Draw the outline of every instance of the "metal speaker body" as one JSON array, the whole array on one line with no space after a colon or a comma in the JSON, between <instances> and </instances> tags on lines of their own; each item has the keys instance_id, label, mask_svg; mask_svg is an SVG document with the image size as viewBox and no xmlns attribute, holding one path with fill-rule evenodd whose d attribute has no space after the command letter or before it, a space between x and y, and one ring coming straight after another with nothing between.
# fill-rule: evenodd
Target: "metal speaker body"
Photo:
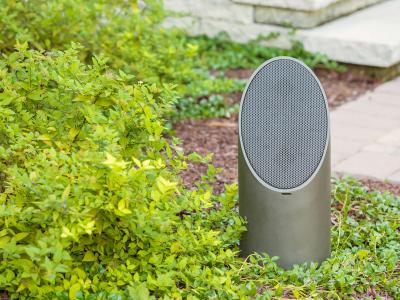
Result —
<instances>
[{"instance_id":1,"label":"metal speaker body","mask_svg":"<svg viewBox=\"0 0 400 300\"><path fill-rule=\"evenodd\" d=\"M243 235L240 245L242 255L247 256L255 252L266 253L270 256L279 256L278 264L286 269L305 262L321 262L330 255L330 134L328 103L323 88L311 69L298 60L288 57L277 57L266 62L257 69L250 79L242 96L239 115L239 145L238 149L239 189L239 212L247 221L247 232Z\"/></svg>"}]
</instances>

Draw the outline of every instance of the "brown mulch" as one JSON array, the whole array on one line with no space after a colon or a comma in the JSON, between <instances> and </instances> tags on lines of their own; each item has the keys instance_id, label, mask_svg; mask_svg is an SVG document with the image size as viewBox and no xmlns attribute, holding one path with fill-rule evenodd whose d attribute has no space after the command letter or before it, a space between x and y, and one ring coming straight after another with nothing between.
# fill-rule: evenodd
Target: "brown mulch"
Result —
<instances>
[{"instance_id":1,"label":"brown mulch","mask_svg":"<svg viewBox=\"0 0 400 300\"><path fill-rule=\"evenodd\" d=\"M175 125L176 135L182 140L182 146L186 153L196 152L202 155L205 155L211 152L215 154L212 161L215 166L222 169L220 174L217 175L217 181L214 186L216 192L222 192L225 183L232 183L237 181L237 126L234 117L227 119L189 120L183 121ZM191 187L206 171L206 166L197 163L189 166L188 170L182 174L185 186Z\"/></svg>"},{"instance_id":2,"label":"brown mulch","mask_svg":"<svg viewBox=\"0 0 400 300\"><path fill-rule=\"evenodd\" d=\"M367 292L365 294L361 294L359 293L353 296L356 300L375 299L379 299L377 298L384 300L393 300L395 299L386 292L380 291L375 291L373 287L369 287Z\"/></svg>"},{"instance_id":3,"label":"brown mulch","mask_svg":"<svg viewBox=\"0 0 400 300\"><path fill-rule=\"evenodd\" d=\"M221 168L221 172L217 177L217 182L213 185L216 193L224 191L224 184L232 183L237 181L237 144L238 140L237 121L237 115L227 118L223 118L203 120L186 120L173 125L176 132L176 136L181 139L183 148L187 154L192 152L196 152L203 155L210 153L215 153L212 161L215 166ZM379 83L379 81L370 77L353 72L339 73L332 71L320 69L316 71L326 91L330 107L336 107L344 103L352 100L363 93L376 87ZM192 165L182 174L184 183L187 187L192 187L197 180L206 172L206 166L197 163ZM362 180L370 189L389 190L400 196L400 185L372 180ZM253 70L233 70L225 72L227 76L238 78L248 78L251 74ZM227 96L231 103L240 101L240 93L235 93Z\"/></svg>"},{"instance_id":4,"label":"brown mulch","mask_svg":"<svg viewBox=\"0 0 400 300\"><path fill-rule=\"evenodd\" d=\"M372 90L380 84L381 80L354 70L350 70L342 73L336 71L324 69L316 69L315 72L325 90L330 108L333 109L344 103L355 99L367 91ZM238 69L236 70L230 70L225 72L226 77L241 79L248 79L252 74L254 70L248 69ZM239 95L238 101L240 101L240 97Z\"/></svg>"},{"instance_id":5,"label":"brown mulch","mask_svg":"<svg viewBox=\"0 0 400 300\"><path fill-rule=\"evenodd\" d=\"M325 90L330 108L333 109L347 102L354 100L366 92L374 89L382 82L378 79L355 71L351 71L340 73L324 69L317 69L316 74Z\"/></svg>"},{"instance_id":6,"label":"brown mulch","mask_svg":"<svg viewBox=\"0 0 400 300\"><path fill-rule=\"evenodd\" d=\"M9 300L9 298L7 292L4 291L0 291L0 300Z\"/></svg>"},{"instance_id":7,"label":"brown mulch","mask_svg":"<svg viewBox=\"0 0 400 300\"><path fill-rule=\"evenodd\" d=\"M400 195L400 184L397 184L389 182L382 181L371 179L362 179L361 181L363 182L365 186L366 186L371 190L387 191L391 192L396 195Z\"/></svg>"}]
</instances>

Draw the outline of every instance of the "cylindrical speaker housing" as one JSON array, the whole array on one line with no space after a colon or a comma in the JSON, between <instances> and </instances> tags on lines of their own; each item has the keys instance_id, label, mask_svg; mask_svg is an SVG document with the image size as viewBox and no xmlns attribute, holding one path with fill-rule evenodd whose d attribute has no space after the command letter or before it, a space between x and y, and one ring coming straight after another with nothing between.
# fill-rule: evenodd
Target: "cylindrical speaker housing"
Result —
<instances>
[{"instance_id":1,"label":"cylindrical speaker housing","mask_svg":"<svg viewBox=\"0 0 400 300\"><path fill-rule=\"evenodd\" d=\"M306 262L320 262L330 256L330 150L329 115L327 100L320 82L311 70L303 63L295 59L287 57L278 57L266 62L257 69L249 81L242 96L239 117L239 145L238 149L239 189L239 214L247 219L247 232L243 235L240 245L242 255L246 256L254 252L265 253L271 256L279 256L278 264L285 268Z\"/></svg>"}]
</instances>

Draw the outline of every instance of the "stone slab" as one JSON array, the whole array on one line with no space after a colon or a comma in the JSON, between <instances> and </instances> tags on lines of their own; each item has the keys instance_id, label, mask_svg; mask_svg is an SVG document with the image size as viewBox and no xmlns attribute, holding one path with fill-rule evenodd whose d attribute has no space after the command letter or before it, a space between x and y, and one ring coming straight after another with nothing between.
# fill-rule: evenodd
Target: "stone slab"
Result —
<instances>
[{"instance_id":1,"label":"stone slab","mask_svg":"<svg viewBox=\"0 0 400 300\"><path fill-rule=\"evenodd\" d=\"M262 36L266 37L271 34L276 33L280 33L279 38L269 41L268 40L268 45L286 48L290 47L290 40L286 34L287 30L279 26L272 25L256 24L257 23L249 24L242 24L232 23L220 20L202 19L200 27L201 32L210 36L215 36L222 32L226 32L233 40L244 43L250 40L254 40Z\"/></svg>"},{"instance_id":2,"label":"stone slab","mask_svg":"<svg viewBox=\"0 0 400 300\"><path fill-rule=\"evenodd\" d=\"M390 94L389 95L385 95L394 98L395 98L400 101L400 77L397 78L382 85L381 85L374 90L374 93ZM400 33L400 27L399 29L399 35ZM400 13L399 16L400 18Z\"/></svg>"},{"instance_id":3,"label":"stone slab","mask_svg":"<svg viewBox=\"0 0 400 300\"><path fill-rule=\"evenodd\" d=\"M372 92L368 92L360 97L359 100L360 101L368 102L373 101L374 104L380 105L388 107L392 107L397 110L400 105L400 80L395 84L391 81L387 82L389 83L385 83L379 86Z\"/></svg>"},{"instance_id":4,"label":"stone slab","mask_svg":"<svg viewBox=\"0 0 400 300\"><path fill-rule=\"evenodd\" d=\"M400 128L393 130L381 137L377 140L377 143L387 146L392 146L397 147L400 151Z\"/></svg>"},{"instance_id":5,"label":"stone slab","mask_svg":"<svg viewBox=\"0 0 400 300\"><path fill-rule=\"evenodd\" d=\"M245 5L234 2L230 0L164 0L164 8L171 11L182 13L187 15L196 17L230 21L233 20L238 23L253 23L253 6Z\"/></svg>"},{"instance_id":6,"label":"stone slab","mask_svg":"<svg viewBox=\"0 0 400 300\"><path fill-rule=\"evenodd\" d=\"M400 128L396 128L386 133L380 137L375 141L372 143L365 146L362 150L365 151L379 153L377 154L382 153L391 155L395 155L399 157L400 157Z\"/></svg>"},{"instance_id":7,"label":"stone slab","mask_svg":"<svg viewBox=\"0 0 400 300\"><path fill-rule=\"evenodd\" d=\"M400 61L400 0L391 0L378 4L312 29L306 30L298 30L294 38L301 41L306 49L313 52L323 53L332 59L346 63L380 67L385 68L394 65ZM220 32L226 32L234 41L245 42L256 38L260 35L267 36L272 33L282 33L278 40L272 43L277 46L284 47L289 47L291 37L287 34L288 30L283 27L274 25L250 23L248 24L235 22L235 19L227 20L220 20L209 18L198 18L199 26L185 27L190 34L206 34L213 36ZM169 26L173 25L173 21L169 21Z\"/></svg>"},{"instance_id":8,"label":"stone slab","mask_svg":"<svg viewBox=\"0 0 400 300\"><path fill-rule=\"evenodd\" d=\"M372 117L379 118L393 119L395 121L399 120L400 116L400 107L393 106L389 106L382 104L374 102L368 103L364 103L356 101L356 102L351 103L345 108L349 112L353 112L355 116L358 114L364 114Z\"/></svg>"},{"instance_id":9,"label":"stone slab","mask_svg":"<svg viewBox=\"0 0 400 300\"><path fill-rule=\"evenodd\" d=\"M400 0L390 0L370 7L310 30L304 30L298 33L306 48L311 51L325 53L331 58L342 62L356 64L383 67L389 67L400 61Z\"/></svg>"},{"instance_id":10,"label":"stone slab","mask_svg":"<svg viewBox=\"0 0 400 300\"><path fill-rule=\"evenodd\" d=\"M378 153L383 153L391 155L396 155L400 156L400 147L398 147L390 145L385 145L377 142L372 144L371 144L364 147L363 150L364 151Z\"/></svg>"},{"instance_id":11,"label":"stone slab","mask_svg":"<svg viewBox=\"0 0 400 300\"><path fill-rule=\"evenodd\" d=\"M200 28L201 27L201 23L200 18L189 16L182 16L180 17L167 17L164 21L162 25L165 28L170 28L174 27L186 29L190 35L198 35L202 34L202 32Z\"/></svg>"},{"instance_id":12,"label":"stone slab","mask_svg":"<svg viewBox=\"0 0 400 300\"><path fill-rule=\"evenodd\" d=\"M254 11L254 15L256 23L287 25L297 28L312 28L345 15L347 15L358 10L385 0L341 0L341 1L334 2L327 6L316 10L307 11L303 10L297 10L275 7L259 6L255 6Z\"/></svg>"},{"instance_id":13,"label":"stone slab","mask_svg":"<svg viewBox=\"0 0 400 300\"><path fill-rule=\"evenodd\" d=\"M333 167L334 167L341 162L346 159L347 159L348 155L344 153L336 152L332 151L331 156L331 163Z\"/></svg>"},{"instance_id":14,"label":"stone slab","mask_svg":"<svg viewBox=\"0 0 400 300\"><path fill-rule=\"evenodd\" d=\"M340 0L233 0L234 2L246 4L274 7L290 9L295 10L307 10L305 11L317 10L339 1Z\"/></svg>"}]
</instances>

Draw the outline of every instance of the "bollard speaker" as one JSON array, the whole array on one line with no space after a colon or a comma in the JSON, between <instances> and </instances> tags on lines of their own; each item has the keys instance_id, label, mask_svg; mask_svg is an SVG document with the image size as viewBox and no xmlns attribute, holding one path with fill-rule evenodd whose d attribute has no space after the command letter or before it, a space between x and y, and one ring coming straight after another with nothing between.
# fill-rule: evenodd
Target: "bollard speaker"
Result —
<instances>
[{"instance_id":1,"label":"bollard speaker","mask_svg":"<svg viewBox=\"0 0 400 300\"><path fill-rule=\"evenodd\" d=\"M325 93L318 79L309 67L298 60L288 57L278 57L267 61L256 70L248 82L241 99L239 118L239 145L238 149L239 189L239 212L247 221L247 230L240 243L240 250L244 257L254 252L263 253L280 258L277 263L284 268L290 268L295 264L307 262L323 262L330 254L330 133L328 104Z\"/></svg>"}]
</instances>

